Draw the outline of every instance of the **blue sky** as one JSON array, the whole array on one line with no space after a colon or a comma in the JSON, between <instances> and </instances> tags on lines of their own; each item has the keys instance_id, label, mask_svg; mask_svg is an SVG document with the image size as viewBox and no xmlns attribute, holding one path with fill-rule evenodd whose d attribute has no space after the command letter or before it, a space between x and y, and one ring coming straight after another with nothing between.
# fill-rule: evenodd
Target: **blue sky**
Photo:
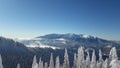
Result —
<instances>
[{"instance_id":1,"label":"blue sky","mask_svg":"<svg viewBox=\"0 0 120 68\"><path fill-rule=\"evenodd\" d=\"M0 0L0 35L2 36L18 38L28 38L35 37L41 35L53 33L68 33L85 34L92 35L107 39L116 40L120 40L120 1L118 0Z\"/></svg>"}]
</instances>

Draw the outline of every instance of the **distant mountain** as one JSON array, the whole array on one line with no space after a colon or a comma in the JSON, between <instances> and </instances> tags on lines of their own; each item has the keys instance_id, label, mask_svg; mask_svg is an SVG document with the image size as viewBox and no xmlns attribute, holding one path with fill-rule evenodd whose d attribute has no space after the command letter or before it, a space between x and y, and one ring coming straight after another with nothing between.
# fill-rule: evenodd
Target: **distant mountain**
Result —
<instances>
[{"instance_id":1,"label":"distant mountain","mask_svg":"<svg viewBox=\"0 0 120 68\"><path fill-rule=\"evenodd\" d=\"M34 47L41 48L47 48L58 49L62 49L67 48L71 50L75 50L76 51L79 47L83 46L85 49L91 51L89 50L95 49L97 52L100 48L102 50L105 56L108 56L108 54L110 50L112 47L116 47L118 52L118 54L120 54L120 44L113 41L104 39L97 37L89 35L81 34L74 34L71 33L67 34L50 34L42 36L39 36L29 40L25 40L19 41L24 44L28 47L36 48ZM117 55L119 56L120 56L120 55Z\"/></svg>"},{"instance_id":2,"label":"distant mountain","mask_svg":"<svg viewBox=\"0 0 120 68\"><path fill-rule=\"evenodd\" d=\"M120 47L120 45L112 41L107 40L96 37L90 35L80 34L74 34L68 33L70 34L49 34L44 36L40 36L29 40L25 40L19 41L24 44L28 47L37 47L46 48L44 47L48 48L52 48L54 49L59 48L57 49L62 48L77 48L81 46L83 46L89 48L89 47L96 48L111 47L113 46Z\"/></svg>"},{"instance_id":3,"label":"distant mountain","mask_svg":"<svg viewBox=\"0 0 120 68\"><path fill-rule=\"evenodd\" d=\"M15 41L11 39L3 38L5 37L0 37L0 53L2 56L4 68L16 68L17 63L20 63L21 67L22 68L30 68L32 63L33 57L35 54L37 57L37 61L41 57L44 62L48 62L49 64L49 58L51 53L53 53L53 57L56 58L56 56L60 56L60 62L63 63L64 53L64 48L67 48L70 62L71 67L73 63L73 59L74 53L76 53L78 48L81 46L84 46L84 50L87 51L89 51L91 55L92 50L95 49L96 51L96 55L99 55L98 54L98 50L101 49L103 53L103 58L108 57L108 54L111 48L111 47L115 46L116 47L118 52L118 56L120 57L120 44L116 43L116 42L103 39L89 35L79 34L47 34L49 35L39 36L32 39L26 40L19 40ZM97 60L98 58L98 56L97 56Z\"/></svg>"}]
</instances>

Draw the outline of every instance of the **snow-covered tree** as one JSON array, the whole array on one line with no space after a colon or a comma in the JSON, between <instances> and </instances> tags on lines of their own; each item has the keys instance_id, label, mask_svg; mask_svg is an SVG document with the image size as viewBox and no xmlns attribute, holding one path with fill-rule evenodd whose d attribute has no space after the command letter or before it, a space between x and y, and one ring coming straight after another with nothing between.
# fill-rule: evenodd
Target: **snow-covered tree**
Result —
<instances>
[{"instance_id":1,"label":"snow-covered tree","mask_svg":"<svg viewBox=\"0 0 120 68\"><path fill-rule=\"evenodd\" d=\"M65 49L64 59L63 68L69 68L69 59L67 49Z\"/></svg>"},{"instance_id":2,"label":"snow-covered tree","mask_svg":"<svg viewBox=\"0 0 120 68\"><path fill-rule=\"evenodd\" d=\"M110 52L109 57L109 64L110 62L109 67L112 68L120 68L120 61L118 60L117 51L115 47L113 47Z\"/></svg>"},{"instance_id":3,"label":"snow-covered tree","mask_svg":"<svg viewBox=\"0 0 120 68\"><path fill-rule=\"evenodd\" d=\"M17 67L18 68L20 68L20 64L18 62Z\"/></svg>"},{"instance_id":4,"label":"snow-covered tree","mask_svg":"<svg viewBox=\"0 0 120 68\"><path fill-rule=\"evenodd\" d=\"M102 57L102 53L100 49L99 52L99 61L97 63L97 68L102 68L103 61Z\"/></svg>"},{"instance_id":5,"label":"snow-covered tree","mask_svg":"<svg viewBox=\"0 0 120 68\"><path fill-rule=\"evenodd\" d=\"M1 54L0 57L0 68L3 68L2 59Z\"/></svg>"},{"instance_id":6,"label":"snow-covered tree","mask_svg":"<svg viewBox=\"0 0 120 68\"><path fill-rule=\"evenodd\" d=\"M104 61L102 57L102 53L100 49L99 52L99 58L100 59L96 60L95 50L93 50L91 59L90 56L89 52L87 52L87 55L85 60L84 56L85 58L84 53L83 47L79 47L81 48L78 48L78 54L75 53L74 56L73 67L71 68L120 68L120 61L118 60L117 51L116 53L116 49L114 46L111 50L109 56L109 58L108 58ZM68 53L66 48L65 50L64 57L64 61L63 65L60 65L60 63L59 56L56 57L55 67L54 65L53 56L52 52L51 55L49 65L48 67L47 61L44 65L43 60L42 62L40 58L39 63L40 64L37 63L36 56L34 56L33 61L32 68L70 68L69 63L69 58ZM3 68L1 56L0 57L0 68ZM18 63L17 68L20 68L20 66Z\"/></svg>"},{"instance_id":7,"label":"snow-covered tree","mask_svg":"<svg viewBox=\"0 0 120 68\"><path fill-rule=\"evenodd\" d=\"M78 47L78 51L77 64L77 68L85 68L85 63L84 56L84 52L83 47L79 48Z\"/></svg>"},{"instance_id":8,"label":"snow-covered tree","mask_svg":"<svg viewBox=\"0 0 120 68\"><path fill-rule=\"evenodd\" d=\"M40 66L39 68L43 68L44 66L43 65L43 61L41 61Z\"/></svg>"},{"instance_id":9,"label":"snow-covered tree","mask_svg":"<svg viewBox=\"0 0 120 68\"><path fill-rule=\"evenodd\" d=\"M41 68L41 57L39 60L38 68Z\"/></svg>"},{"instance_id":10,"label":"snow-covered tree","mask_svg":"<svg viewBox=\"0 0 120 68\"><path fill-rule=\"evenodd\" d=\"M43 60L42 62L40 57L39 62L39 66L38 64L39 67L37 68L43 68Z\"/></svg>"},{"instance_id":11,"label":"snow-covered tree","mask_svg":"<svg viewBox=\"0 0 120 68\"><path fill-rule=\"evenodd\" d=\"M99 52L99 62L103 62L102 53L100 49Z\"/></svg>"},{"instance_id":12,"label":"snow-covered tree","mask_svg":"<svg viewBox=\"0 0 120 68\"><path fill-rule=\"evenodd\" d=\"M37 61L36 56L34 56L32 66L32 68L38 68L38 64Z\"/></svg>"},{"instance_id":13,"label":"snow-covered tree","mask_svg":"<svg viewBox=\"0 0 120 68\"><path fill-rule=\"evenodd\" d=\"M86 68L90 68L90 57L89 52L87 52L86 63Z\"/></svg>"},{"instance_id":14,"label":"snow-covered tree","mask_svg":"<svg viewBox=\"0 0 120 68\"><path fill-rule=\"evenodd\" d=\"M109 59L110 61L113 60L118 59L117 52L116 53L116 48L114 46L110 51L109 55Z\"/></svg>"},{"instance_id":15,"label":"snow-covered tree","mask_svg":"<svg viewBox=\"0 0 120 68\"><path fill-rule=\"evenodd\" d=\"M96 68L96 59L95 50L93 50L92 57L91 64L90 68Z\"/></svg>"},{"instance_id":16,"label":"snow-covered tree","mask_svg":"<svg viewBox=\"0 0 120 68\"><path fill-rule=\"evenodd\" d=\"M49 63L45 62L44 68L48 68L48 64Z\"/></svg>"},{"instance_id":17,"label":"snow-covered tree","mask_svg":"<svg viewBox=\"0 0 120 68\"><path fill-rule=\"evenodd\" d=\"M54 63L53 58L53 54L51 52L50 63L49 68L54 68Z\"/></svg>"},{"instance_id":18,"label":"snow-covered tree","mask_svg":"<svg viewBox=\"0 0 120 68\"><path fill-rule=\"evenodd\" d=\"M55 68L60 68L60 64L59 57L59 56L56 57L56 61Z\"/></svg>"},{"instance_id":19,"label":"snow-covered tree","mask_svg":"<svg viewBox=\"0 0 120 68\"><path fill-rule=\"evenodd\" d=\"M77 66L77 56L75 52L74 57L73 68L76 68Z\"/></svg>"}]
</instances>

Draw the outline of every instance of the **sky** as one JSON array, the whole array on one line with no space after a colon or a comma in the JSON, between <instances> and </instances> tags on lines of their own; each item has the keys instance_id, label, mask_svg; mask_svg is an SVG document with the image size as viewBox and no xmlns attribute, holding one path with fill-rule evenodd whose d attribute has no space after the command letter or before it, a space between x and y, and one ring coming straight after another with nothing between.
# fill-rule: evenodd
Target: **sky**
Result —
<instances>
[{"instance_id":1,"label":"sky","mask_svg":"<svg viewBox=\"0 0 120 68\"><path fill-rule=\"evenodd\" d=\"M47 34L56 33L64 34L65 33L69 33L84 34L91 35L106 39L113 40L120 40L120 1L118 0L0 0L0 36L2 36L12 38L30 38Z\"/></svg>"}]
</instances>

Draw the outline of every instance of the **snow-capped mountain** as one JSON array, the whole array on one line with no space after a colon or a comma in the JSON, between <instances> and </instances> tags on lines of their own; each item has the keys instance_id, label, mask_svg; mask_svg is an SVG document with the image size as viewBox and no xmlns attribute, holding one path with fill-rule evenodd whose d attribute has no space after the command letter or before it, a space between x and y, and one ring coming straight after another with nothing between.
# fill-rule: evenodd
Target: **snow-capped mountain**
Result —
<instances>
[{"instance_id":1,"label":"snow-capped mountain","mask_svg":"<svg viewBox=\"0 0 120 68\"><path fill-rule=\"evenodd\" d=\"M114 46L117 48L118 53L118 57L120 57L120 44L114 43L116 42L106 40L96 37L88 35L78 34L48 34L48 35L36 37L32 39L26 40L16 40L16 41L2 37L0 37L0 54L2 55L3 63L5 67L3 68L16 68L16 64L19 62L21 65L22 63L22 68L30 68L31 66L31 58L32 60L34 55L38 56L37 57L37 60L39 60L39 57L42 57L42 61L43 60L47 62L49 62L49 58L51 53L53 53L54 57L60 56L61 60L62 59L64 58L63 54L64 56L64 49L62 48L67 48L68 50L69 58L71 59L70 62L70 66L73 62L73 57L74 53L78 52L77 51L77 47L78 49L81 45L82 46L86 47L84 49L85 51L89 51L91 53L92 50L95 49L97 54L98 54L98 50L101 49L103 53L103 58L108 57L110 49ZM62 60L59 61L62 62ZM23 43L18 43L21 42ZM20 42L17 42L18 41Z\"/></svg>"},{"instance_id":2,"label":"snow-capped mountain","mask_svg":"<svg viewBox=\"0 0 120 68\"><path fill-rule=\"evenodd\" d=\"M70 34L50 34L42 36L36 37L32 39L26 40L21 40L20 42L24 44L28 47L33 47L48 48L54 48L52 49L60 48L64 48L77 47L81 46L88 47L99 47L97 48L101 47L100 48L102 47L115 46L113 45L118 46L118 44L114 43L114 42L102 39L94 36L82 34L74 34L68 33Z\"/></svg>"}]
</instances>

